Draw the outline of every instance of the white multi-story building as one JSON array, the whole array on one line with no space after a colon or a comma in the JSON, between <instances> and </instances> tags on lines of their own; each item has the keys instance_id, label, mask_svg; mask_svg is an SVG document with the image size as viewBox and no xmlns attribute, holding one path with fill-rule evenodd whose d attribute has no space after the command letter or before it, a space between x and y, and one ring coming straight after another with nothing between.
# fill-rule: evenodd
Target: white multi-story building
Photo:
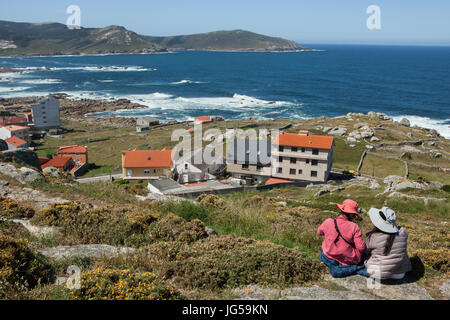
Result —
<instances>
[{"instance_id":1,"label":"white multi-story building","mask_svg":"<svg viewBox=\"0 0 450 320\"><path fill-rule=\"evenodd\" d=\"M33 121L32 128L39 130L55 129L60 127L60 108L58 100L54 98L51 97L40 100L38 104L31 104L32 113L32 117Z\"/></svg>"},{"instance_id":2,"label":"white multi-story building","mask_svg":"<svg viewBox=\"0 0 450 320\"><path fill-rule=\"evenodd\" d=\"M280 133L275 139L272 145L272 176L276 178L295 180L319 182L326 182L332 167L333 158L334 138L329 136L323 136L311 135L306 131L301 131L297 134L289 133Z\"/></svg>"}]
</instances>

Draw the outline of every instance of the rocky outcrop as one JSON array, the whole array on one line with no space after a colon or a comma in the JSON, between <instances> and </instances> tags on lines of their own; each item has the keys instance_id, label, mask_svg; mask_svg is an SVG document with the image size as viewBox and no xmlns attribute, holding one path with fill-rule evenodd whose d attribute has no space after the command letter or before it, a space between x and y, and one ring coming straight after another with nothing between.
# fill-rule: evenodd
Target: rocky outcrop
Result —
<instances>
[{"instance_id":1,"label":"rocky outcrop","mask_svg":"<svg viewBox=\"0 0 450 320\"><path fill-rule=\"evenodd\" d=\"M15 163L20 165L24 165L32 167L41 172L41 168L39 160L35 152L27 149L18 149L16 150L9 150L0 152L0 162L10 162Z\"/></svg>"},{"instance_id":2,"label":"rocky outcrop","mask_svg":"<svg viewBox=\"0 0 450 320\"><path fill-rule=\"evenodd\" d=\"M308 287L295 287L282 290L281 289L265 288L255 285L250 286L234 290L234 294L240 299L245 300L376 300L380 299L395 300L433 300L429 293L412 280L407 278L400 280L385 281L381 283L374 280L357 275L344 278L334 278L329 275L325 275L325 280L330 283L335 285L336 290L327 289L316 285ZM447 287L443 286L443 290L448 290L448 284Z\"/></svg>"},{"instance_id":3,"label":"rocky outcrop","mask_svg":"<svg viewBox=\"0 0 450 320\"><path fill-rule=\"evenodd\" d=\"M44 180L44 176L39 172L35 170L26 167L22 167L18 169L13 165L11 164L0 163L0 173L4 175L8 176L23 184L33 183L35 182Z\"/></svg>"},{"instance_id":4,"label":"rocky outcrop","mask_svg":"<svg viewBox=\"0 0 450 320\"><path fill-rule=\"evenodd\" d=\"M88 245L62 246L42 249L38 251L45 256L58 260L71 258L72 257L87 257L91 258L112 257L122 254L129 254L133 253L137 249L125 247L121 248L103 244L90 244Z\"/></svg>"}]
</instances>

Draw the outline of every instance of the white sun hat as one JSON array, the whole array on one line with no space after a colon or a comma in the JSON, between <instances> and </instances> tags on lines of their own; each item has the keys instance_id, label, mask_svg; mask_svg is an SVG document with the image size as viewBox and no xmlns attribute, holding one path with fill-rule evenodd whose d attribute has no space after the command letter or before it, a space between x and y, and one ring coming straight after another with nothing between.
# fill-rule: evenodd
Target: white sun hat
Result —
<instances>
[{"instance_id":1,"label":"white sun hat","mask_svg":"<svg viewBox=\"0 0 450 320\"><path fill-rule=\"evenodd\" d=\"M371 220L374 225L375 226L382 231L388 233L398 233L399 228L396 224L396 216L395 212L391 209L387 207L382 207L381 209L371 208L368 213Z\"/></svg>"}]
</instances>

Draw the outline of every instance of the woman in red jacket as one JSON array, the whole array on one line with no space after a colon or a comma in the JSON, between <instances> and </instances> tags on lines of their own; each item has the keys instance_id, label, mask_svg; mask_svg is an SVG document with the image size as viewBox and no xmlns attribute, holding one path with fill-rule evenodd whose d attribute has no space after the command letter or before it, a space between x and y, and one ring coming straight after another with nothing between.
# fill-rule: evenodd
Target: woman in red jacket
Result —
<instances>
[{"instance_id":1,"label":"woman in red jacket","mask_svg":"<svg viewBox=\"0 0 450 320\"><path fill-rule=\"evenodd\" d=\"M322 251L320 260L324 262L330 269L330 274L334 277L345 277L357 273L365 276L369 276L363 262L363 258L366 248L361 231L358 225L352 221L355 217L359 217L358 210L358 204L354 201L350 199L345 199L342 204L335 204L340 209L341 215L335 219L328 218L320 225L317 232L321 236L325 236L322 245Z\"/></svg>"}]
</instances>

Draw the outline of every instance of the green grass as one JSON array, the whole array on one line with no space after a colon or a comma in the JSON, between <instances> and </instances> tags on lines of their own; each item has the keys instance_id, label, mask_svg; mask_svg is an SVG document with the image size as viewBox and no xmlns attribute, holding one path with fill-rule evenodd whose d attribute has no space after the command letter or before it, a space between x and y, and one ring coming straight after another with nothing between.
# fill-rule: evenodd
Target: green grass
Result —
<instances>
[{"instance_id":1,"label":"green grass","mask_svg":"<svg viewBox=\"0 0 450 320\"><path fill-rule=\"evenodd\" d=\"M350 170L356 170L360 161L361 156L365 149L365 143L355 143L356 147L352 148L343 140L339 138L336 138L335 141L334 157L333 164L333 169Z\"/></svg>"}]
</instances>

